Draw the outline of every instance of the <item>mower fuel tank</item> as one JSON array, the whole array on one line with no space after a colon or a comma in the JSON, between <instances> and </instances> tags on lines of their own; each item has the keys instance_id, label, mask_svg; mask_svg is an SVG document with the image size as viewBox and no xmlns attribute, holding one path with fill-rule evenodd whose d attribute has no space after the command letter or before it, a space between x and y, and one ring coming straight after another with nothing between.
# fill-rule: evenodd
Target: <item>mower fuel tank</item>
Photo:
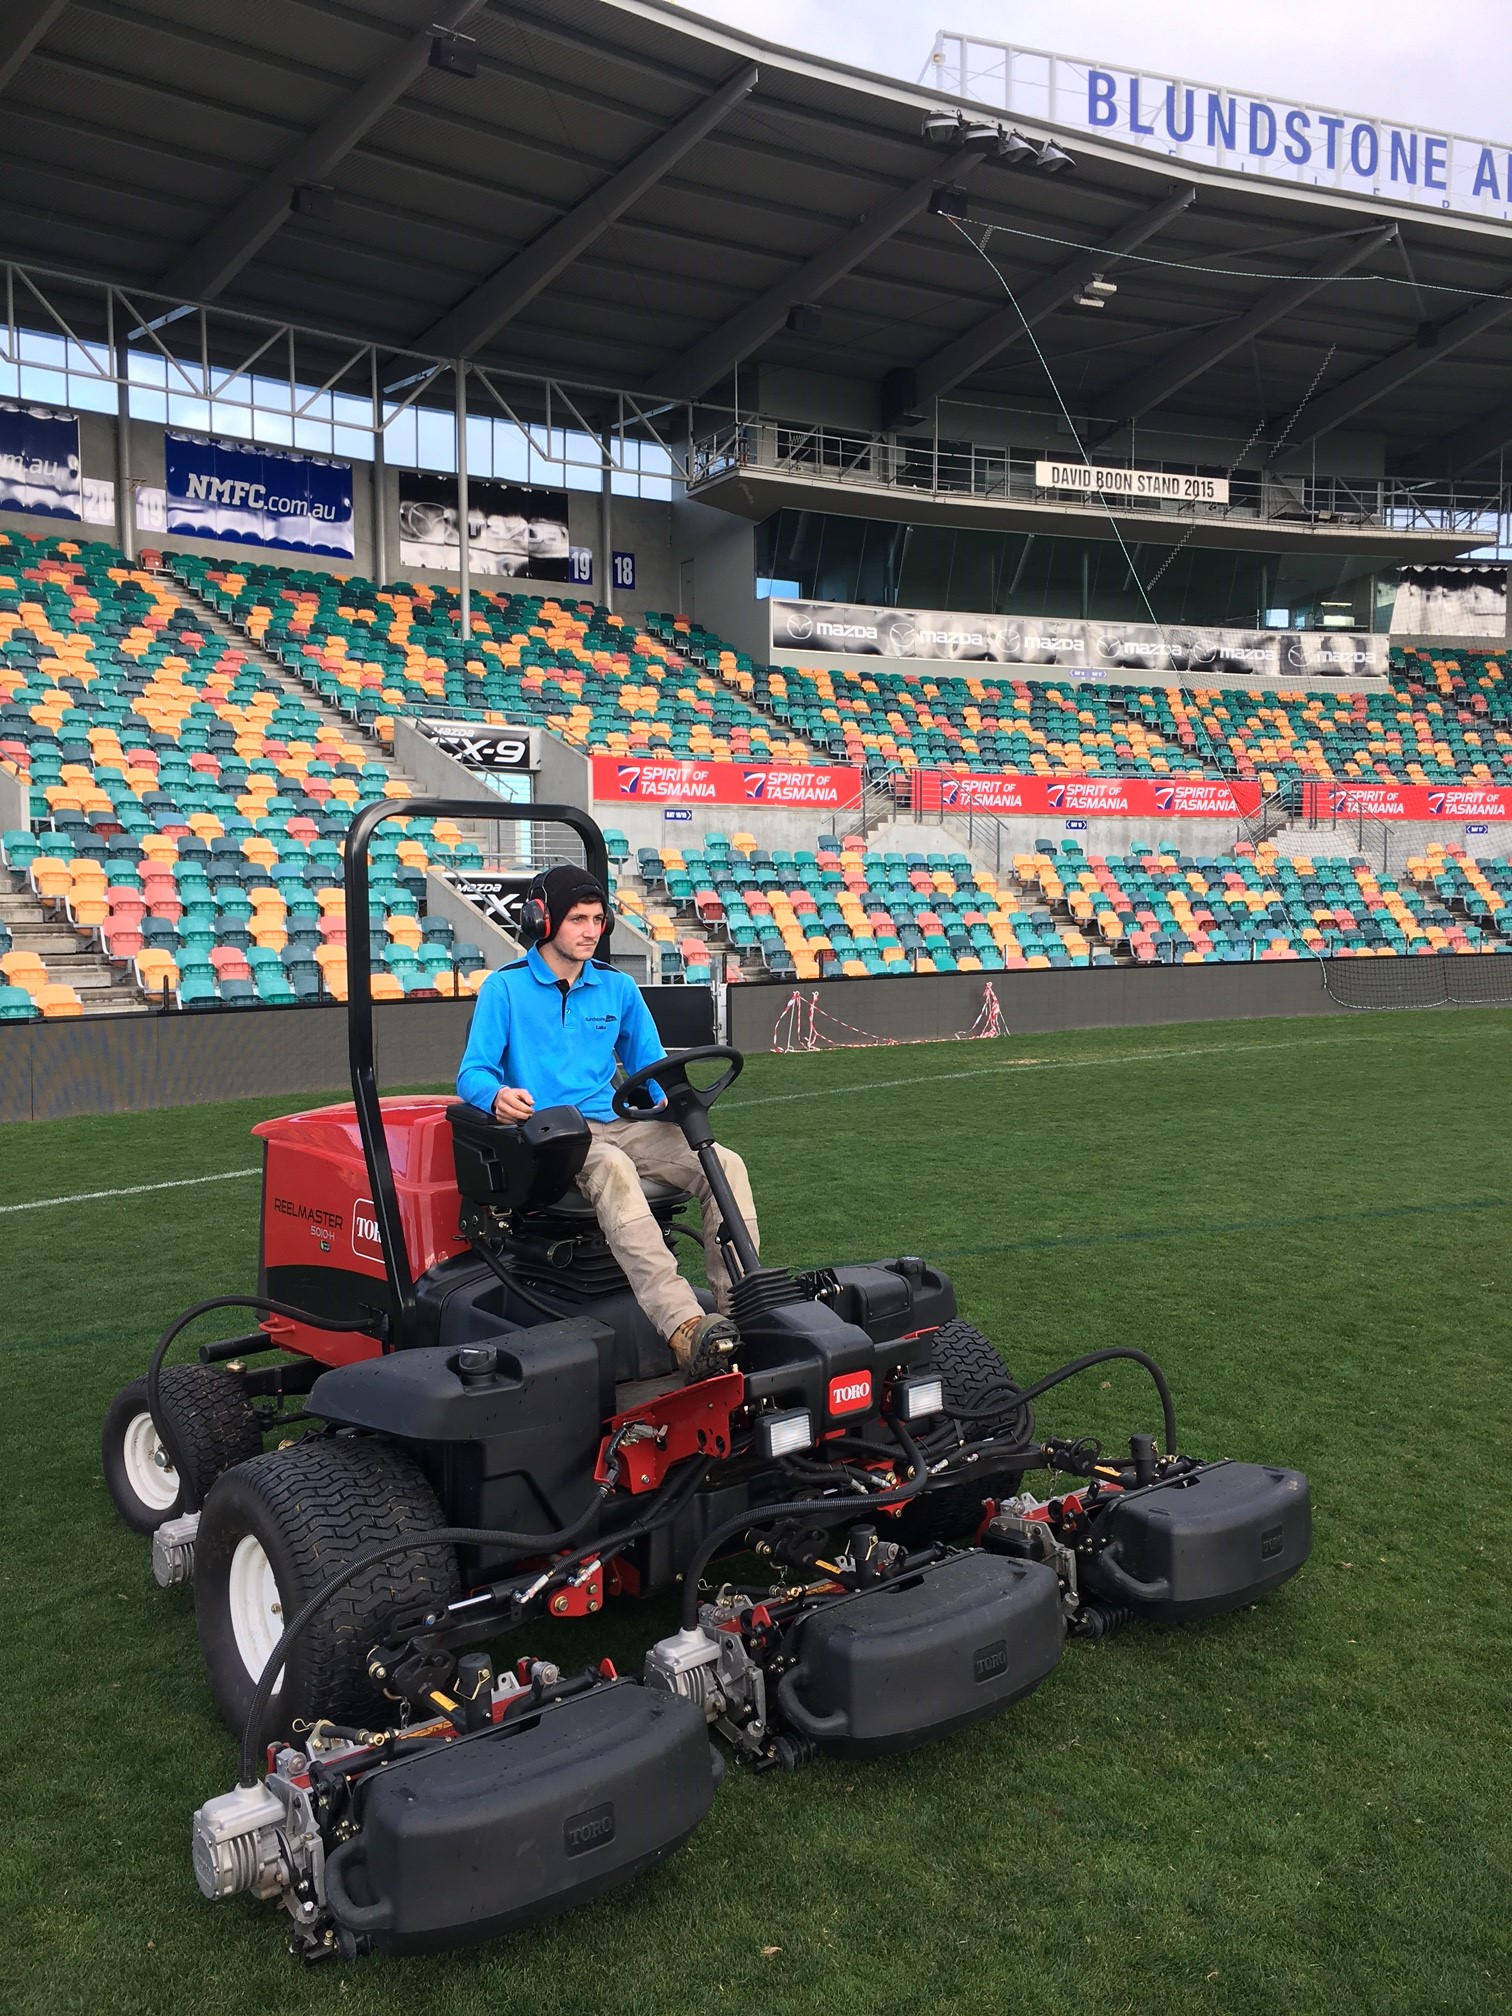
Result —
<instances>
[{"instance_id":1,"label":"mower fuel tank","mask_svg":"<svg viewBox=\"0 0 1512 2016\"><path fill-rule=\"evenodd\" d=\"M326 1904L338 1927L356 1941L390 1953L431 1951L475 1941L569 1909L640 1874L673 1852L703 1819L713 1799L719 1769L701 1709L689 1701L617 1680L374 1772L357 1794L358 1831L325 1861Z\"/></svg>"},{"instance_id":2,"label":"mower fuel tank","mask_svg":"<svg viewBox=\"0 0 1512 2016\"><path fill-rule=\"evenodd\" d=\"M570 1523L594 1496L593 1470L602 1435L603 1366L612 1362L613 1333L587 1317L540 1324L460 1348L420 1347L324 1371L305 1402L310 1413L335 1425L369 1430L392 1438L410 1449L427 1473L450 1522L522 1532L554 1531ZM464 1571L474 1576L490 1571L471 1550L463 1555Z\"/></svg>"},{"instance_id":3,"label":"mower fuel tank","mask_svg":"<svg viewBox=\"0 0 1512 2016\"><path fill-rule=\"evenodd\" d=\"M1304 1565L1311 1551L1310 1495L1306 1477L1297 1471L1238 1462L1216 1462L1119 1495L1108 1502L1091 1555L1078 1558L1082 1589L1135 1607L1140 1615L1158 1621L1194 1621L1243 1607L1284 1583Z\"/></svg>"},{"instance_id":4,"label":"mower fuel tank","mask_svg":"<svg viewBox=\"0 0 1512 2016\"><path fill-rule=\"evenodd\" d=\"M777 1702L787 1721L826 1750L855 1757L909 1750L997 1713L1041 1684L1059 1661L1066 1631L1058 1579L1049 1566L972 1551L952 1555L892 1582L883 1582L814 1610L799 1628L797 1661L778 1683Z\"/></svg>"}]
</instances>

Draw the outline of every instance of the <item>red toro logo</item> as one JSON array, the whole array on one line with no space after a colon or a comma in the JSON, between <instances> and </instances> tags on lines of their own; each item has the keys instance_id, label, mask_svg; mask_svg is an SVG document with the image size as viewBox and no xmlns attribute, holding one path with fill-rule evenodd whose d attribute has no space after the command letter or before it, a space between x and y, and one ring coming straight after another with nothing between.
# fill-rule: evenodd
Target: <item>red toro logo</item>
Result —
<instances>
[{"instance_id":1,"label":"red toro logo","mask_svg":"<svg viewBox=\"0 0 1512 2016\"><path fill-rule=\"evenodd\" d=\"M835 1376L829 1383L828 1411L831 1416L841 1416L868 1409L871 1405L873 1386L871 1371L865 1370Z\"/></svg>"},{"instance_id":2,"label":"red toro logo","mask_svg":"<svg viewBox=\"0 0 1512 2016\"><path fill-rule=\"evenodd\" d=\"M359 1257L382 1263L383 1257L373 1200L364 1197L356 1200L353 1212L352 1235L352 1250Z\"/></svg>"}]
</instances>

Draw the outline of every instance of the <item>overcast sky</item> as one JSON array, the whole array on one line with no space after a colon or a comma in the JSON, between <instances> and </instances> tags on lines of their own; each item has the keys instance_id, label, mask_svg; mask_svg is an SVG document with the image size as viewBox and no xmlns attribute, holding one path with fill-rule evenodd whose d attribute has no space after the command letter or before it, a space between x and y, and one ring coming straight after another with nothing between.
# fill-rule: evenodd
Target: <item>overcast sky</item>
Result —
<instances>
[{"instance_id":1,"label":"overcast sky","mask_svg":"<svg viewBox=\"0 0 1512 2016\"><path fill-rule=\"evenodd\" d=\"M1512 65L1512 0L1252 0L1248 7L1231 0L932 0L697 0L691 10L781 43L911 81L918 79L939 28L1183 77L1502 142L1512 142L1512 114L1507 87Z\"/></svg>"}]
</instances>

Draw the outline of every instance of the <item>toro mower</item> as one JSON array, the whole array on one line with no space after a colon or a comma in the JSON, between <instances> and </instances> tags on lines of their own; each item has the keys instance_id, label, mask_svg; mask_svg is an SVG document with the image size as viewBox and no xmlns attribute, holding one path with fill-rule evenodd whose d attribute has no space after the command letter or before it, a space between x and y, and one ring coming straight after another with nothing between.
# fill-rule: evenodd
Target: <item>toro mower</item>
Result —
<instances>
[{"instance_id":1,"label":"toro mower","mask_svg":"<svg viewBox=\"0 0 1512 2016\"><path fill-rule=\"evenodd\" d=\"M608 886L602 833L574 808L409 800L360 812L347 845L352 1103L266 1122L259 1293L198 1304L168 1328L142 1378L113 1401L104 1429L105 1474L122 1515L151 1538L158 1582L192 1585L199 1641L218 1708L243 1740L239 1783L193 1816L194 1872L208 1898L248 1893L282 1904L305 1958L445 1948L564 1910L651 1867L683 1842L707 1812L722 1770L709 1731L757 1772L908 1750L1001 1712L1052 1673L1068 1636L1097 1637L1129 1621L1202 1619L1252 1602L1297 1572L1311 1548L1308 1485L1296 1471L1179 1453L1171 1394L1157 1364L1129 1346L1101 1348L1020 1387L990 1342L960 1318L949 1278L910 1254L792 1272L757 1258L714 1152L710 1110L743 1068L737 1051L710 1045L663 1059L618 1086L616 1113L684 1132L722 1209L739 1345L732 1368L689 1385L635 1302L575 1181L590 1135L575 1108L547 1108L512 1126L444 1098L378 1098L368 964L368 841L382 818L403 814L562 822L582 840L588 871ZM681 1583L681 1627L650 1647L638 1676L493 1651L534 1619L594 1616L611 1597L647 1595ZM1138 1362L1154 1385L1163 1433L1133 1432L1124 1452L1037 1433L1033 1402L1080 1371L1122 1357ZM165 1362L182 1330L212 1309L254 1309L257 1329L200 1347L197 1365ZM648 1181L646 1193L672 1241L688 1196ZM1071 1488L1039 1500L1022 1487L1033 1470L1067 1478Z\"/></svg>"}]
</instances>

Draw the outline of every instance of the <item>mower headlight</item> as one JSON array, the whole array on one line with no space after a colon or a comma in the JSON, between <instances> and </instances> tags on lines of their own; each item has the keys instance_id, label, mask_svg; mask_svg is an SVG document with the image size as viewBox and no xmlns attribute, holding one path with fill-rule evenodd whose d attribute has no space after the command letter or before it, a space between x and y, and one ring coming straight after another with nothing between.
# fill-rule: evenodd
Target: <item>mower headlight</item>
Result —
<instances>
[{"instance_id":1,"label":"mower headlight","mask_svg":"<svg viewBox=\"0 0 1512 2016\"><path fill-rule=\"evenodd\" d=\"M894 1381L891 1391L892 1412L900 1419L910 1423L944 1411L943 1383L939 1375L922 1375Z\"/></svg>"},{"instance_id":2,"label":"mower headlight","mask_svg":"<svg viewBox=\"0 0 1512 2016\"><path fill-rule=\"evenodd\" d=\"M759 1455L770 1460L804 1451L812 1446L814 1437L809 1410L800 1408L761 1415L756 1424L756 1447Z\"/></svg>"}]
</instances>

